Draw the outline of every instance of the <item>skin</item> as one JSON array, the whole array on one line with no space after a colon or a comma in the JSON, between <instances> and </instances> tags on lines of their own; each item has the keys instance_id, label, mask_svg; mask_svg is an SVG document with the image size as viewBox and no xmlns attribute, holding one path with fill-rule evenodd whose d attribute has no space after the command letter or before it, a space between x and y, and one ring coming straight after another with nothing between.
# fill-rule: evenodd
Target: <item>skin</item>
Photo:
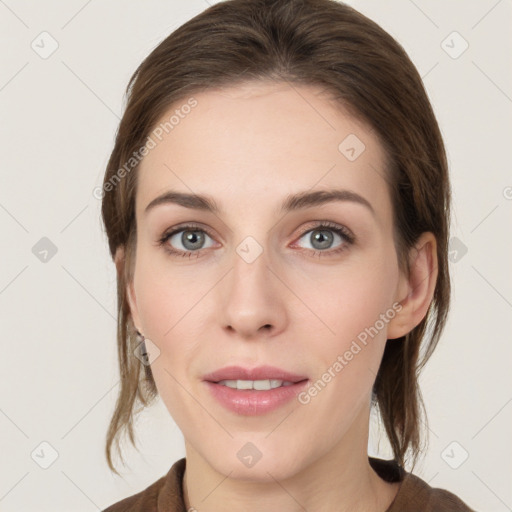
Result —
<instances>
[{"instance_id":1,"label":"skin","mask_svg":"<svg viewBox=\"0 0 512 512\"><path fill-rule=\"evenodd\" d=\"M437 275L436 240L432 233L424 233L410 253L411 275L400 274L392 233L392 205L384 173L384 152L373 130L340 108L318 87L266 82L252 83L195 94L198 105L141 161L136 202L137 241L134 277L127 290L134 326L161 351L151 366L159 394L184 436L187 462L183 487L186 505L201 511L246 510L385 512L398 492L399 484L382 481L369 464L367 455L371 391L387 339L402 337L424 318L433 295ZM306 376L315 383L359 335L397 302L403 307L306 406L294 400L273 412L250 418L227 410L211 397L201 377L231 363L251 367L266 363ZM368 200L376 213L353 201L333 202L281 215L276 213L286 196L297 191L337 188L353 190ZM184 222L194 222L210 231L192 257L171 256L157 241L167 230ZM220 215L167 203L144 213L147 204L169 189L212 196L222 209ZM316 227L326 220L346 227L356 237L353 245L332 231L332 244L322 249L312 236ZM355 161L349 161L337 148L348 134L355 134L367 147ZM235 251L247 236L253 237L264 251L250 264ZM260 460L250 468L241 463L236 453L249 441L263 454ZM185 251L180 232L165 244L179 251ZM115 258L120 269L124 255L121 247ZM173 105L161 120L168 119L179 105ZM344 244L342 253L332 252Z\"/></svg>"}]
</instances>

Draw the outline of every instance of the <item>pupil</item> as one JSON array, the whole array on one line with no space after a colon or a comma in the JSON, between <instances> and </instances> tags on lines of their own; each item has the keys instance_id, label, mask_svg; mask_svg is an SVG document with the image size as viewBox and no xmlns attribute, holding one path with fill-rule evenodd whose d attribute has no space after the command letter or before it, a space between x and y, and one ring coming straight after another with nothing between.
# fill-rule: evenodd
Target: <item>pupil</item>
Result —
<instances>
[{"instance_id":1,"label":"pupil","mask_svg":"<svg viewBox=\"0 0 512 512\"><path fill-rule=\"evenodd\" d=\"M318 230L313 232L313 237L314 235L315 242L319 242L320 246L319 248L328 248L330 244L332 241L332 235L333 234L328 231L322 230L318 231ZM329 236L324 236L327 234Z\"/></svg>"},{"instance_id":2,"label":"pupil","mask_svg":"<svg viewBox=\"0 0 512 512\"><path fill-rule=\"evenodd\" d=\"M196 231L189 231L184 233L182 237L182 241L184 246L190 249L196 249L198 244L200 246L202 241L203 235L200 233ZM192 247L188 247L188 243L192 243Z\"/></svg>"}]
</instances>

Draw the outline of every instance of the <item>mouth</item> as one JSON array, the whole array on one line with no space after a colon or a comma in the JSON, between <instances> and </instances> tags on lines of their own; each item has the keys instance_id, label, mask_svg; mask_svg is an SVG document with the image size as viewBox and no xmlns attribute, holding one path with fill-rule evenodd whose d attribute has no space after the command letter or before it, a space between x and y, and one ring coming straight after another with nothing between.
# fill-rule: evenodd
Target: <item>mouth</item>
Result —
<instances>
[{"instance_id":1,"label":"mouth","mask_svg":"<svg viewBox=\"0 0 512 512\"><path fill-rule=\"evenodd\" d=\"M289 372L279 368L267 366L250 369L232 366L221 369L205 376L204 381L213 397L223 406L230 411L239 415L250 416L268 413L277 409L289 402L303 390L309 381L307 377Z\"/></svg>"},{"instance_id":2,"label":"mouth","mask_svg":"<svg viewBox=\"0 0 512 512\"><path fill-rule=\"evenodd\" d=\"M231 389L244 390L256 390L261 391L274 389L278 388L283 387L293 386L297 382L288 381L276 379L263 379L261 380L223 380L213 383L231 388ZM301 382L303 381L296 381Z\"/></svg>"}]
</instances>

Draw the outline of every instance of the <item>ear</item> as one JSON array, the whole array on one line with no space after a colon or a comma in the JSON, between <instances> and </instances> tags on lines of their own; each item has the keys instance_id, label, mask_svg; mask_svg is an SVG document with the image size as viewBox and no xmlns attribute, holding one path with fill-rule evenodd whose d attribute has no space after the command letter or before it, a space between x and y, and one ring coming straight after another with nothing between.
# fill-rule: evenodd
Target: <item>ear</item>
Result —
<instances>
[{"instance_id":1,"label":"ear","mask_svg":"<svg viewBox=\"0 0 512 512\"><path fill-rule=\"evenodd\" d=\"M431 232L425 232L420 237L418 241L409 253L410 275L406 276L401 274L395 298L403 307L388 324L387 339L394 339L404 336L420 323L425 316L432 300L438 275L437 245L435 237Z\"/></svg>"},{"instance_id":2,"label":"ear","mask_svg":"<svg viewBox=\"0 0 512 512\"><path fill-rule=\"evenodd\" d=\"M133 281L126 283L125 291L129 306L131 315L132 321L136 329L142 334L141 326L133 284ZM117 271L118 276L122 276L124 273L124 267L126 263L125 258L124 246L120 246L116 249L115 258L115 263Z\"/></svg>"}]
</instances>

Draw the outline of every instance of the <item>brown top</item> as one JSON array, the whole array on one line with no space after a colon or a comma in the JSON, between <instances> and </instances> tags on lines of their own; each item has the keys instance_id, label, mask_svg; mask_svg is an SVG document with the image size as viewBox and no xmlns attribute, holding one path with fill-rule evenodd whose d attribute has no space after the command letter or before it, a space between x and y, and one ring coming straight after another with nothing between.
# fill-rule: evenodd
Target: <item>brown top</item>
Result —
<instances>
[{"instance_id":1,"label":"brown top","mask_svg":"<svg viewBox=\"0 0 512 512\"><path fill-rule=\"evenodd\" d=\"M386 460L369 457L370 464L380 477L389 482L401 482L399 490L394 500L385 512L477 512L470 508L458 497L446 490L438 488L433 488L417 476L407 472L392 460ZM175 462L168 473L142 491L118 502L107 508L102 512L187 512L184 501L182 483L187 458L182 458Z\"/></svg>"}]
</instances>

